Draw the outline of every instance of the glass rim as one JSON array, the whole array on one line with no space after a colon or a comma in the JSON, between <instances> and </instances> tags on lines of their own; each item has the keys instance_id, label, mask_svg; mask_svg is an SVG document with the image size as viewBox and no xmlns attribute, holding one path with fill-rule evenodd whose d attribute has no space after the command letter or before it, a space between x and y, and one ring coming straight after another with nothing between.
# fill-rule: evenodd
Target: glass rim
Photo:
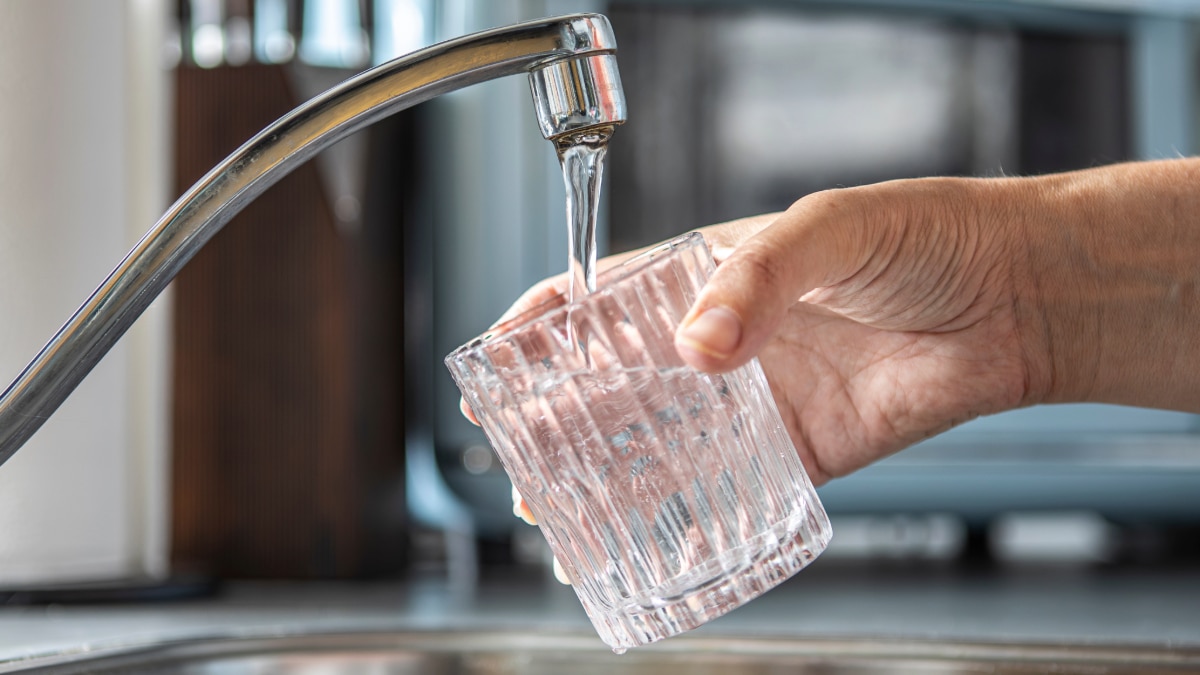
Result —
<instances>
[{"instance_id":1,"label":"glass rim","mask_svg":"<svg viewBox=\"0 0 1200 675\"><path fill-rule=\"evenodd\" d=\"M567 314L571 309L584 305L592 299L606 294L606 288L599 286L595 292L585 295L572 303L565 302L566 292L561 292L510 319L489 328L482 334L456 349L444 358L448 362L458 359L465 354L487 346L494 341L534 323L546 320L557 313ZM598 285L602 279L605 286L615 284L644 272L650 265L662 260L663 256L698 244L708 250L707 242L699 231L690 231L656 245L598 274Z\"/></svg>"}]
</instances>

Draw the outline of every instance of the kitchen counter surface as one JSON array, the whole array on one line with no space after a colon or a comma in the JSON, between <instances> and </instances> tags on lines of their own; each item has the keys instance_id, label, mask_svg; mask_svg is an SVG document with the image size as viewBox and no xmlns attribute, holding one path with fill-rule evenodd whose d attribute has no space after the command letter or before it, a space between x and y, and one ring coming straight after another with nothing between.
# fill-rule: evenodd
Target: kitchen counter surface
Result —
<instances>
[{"instance_id":1,"label":"kitchen counter surface","mask_svg":"<svg viewBox=\"0 0 1200 675\"><path fill-rule=\"evenodd\" d=\"M1200 569L1101 569L1073 567L996 571L966 571L904 565L850 566L824 558L776 590L696 632L714 636L735 636L914 640L1200 648ZM387 583L231 583L209 598L163 602L72 605L0 605L0 671L32 657L202 637L271 636L314 632L493 629L594 635L572 591L541 576L493 572L473 590L457 590L436 578Z\"/></svg>"}]
</instances>

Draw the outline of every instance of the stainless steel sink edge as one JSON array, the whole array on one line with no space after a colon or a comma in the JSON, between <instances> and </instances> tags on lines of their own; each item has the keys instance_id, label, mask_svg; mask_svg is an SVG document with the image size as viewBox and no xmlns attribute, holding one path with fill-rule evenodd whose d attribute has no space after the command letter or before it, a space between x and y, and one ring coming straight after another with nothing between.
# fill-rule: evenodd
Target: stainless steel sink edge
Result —
<instances>
[{"instance_id":1,"label":"stainless steel sink edge","mask_svg":"<svg viewBox=\"0 0 1200 675\"><path fill-rule=\"evenodd\" d=\"M1034 669L1053 666L1056 672L1077 672L1061 668L1081 668L1080 672L1139 672L1148 668L1200 673L1200 648L1153 645L1114 645L963 642L885 638L779 638L684 636L634 650L618 657L593 635L579 632L553 632L412 630L371 632L278 633L236 637L213 636L163 641L93 646L41 656L0 662L0 673L48 673L121 672L141 667L260 657L366 655L383 658L408 654L466 657L566 658L608 663L617 668L651 662L661 664L723 661L728 663L773 665L832 664L960 664L1024 666Z\"/></svg>"}]
</instances>

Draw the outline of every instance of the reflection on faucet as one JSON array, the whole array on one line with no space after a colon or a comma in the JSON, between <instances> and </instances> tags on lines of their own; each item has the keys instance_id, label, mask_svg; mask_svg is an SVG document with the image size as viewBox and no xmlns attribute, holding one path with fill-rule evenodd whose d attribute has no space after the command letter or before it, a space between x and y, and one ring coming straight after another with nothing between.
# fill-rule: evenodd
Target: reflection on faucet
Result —
<instances>
[{"instance_id":1,"label":"reflection on faucet","mask_svg":"<svg viewBox=\"0 0 1200 675\"><path fill-rule=\"evenodd\" d=\"M243 145L184 194L139 242L0 397L0 465L9 459L58 407L199 249L248 203L296 167L333 143L394 113L453 90L511 74L529 73L539 126L549 140L589 127L622 123L627 113L613 54L616 46L609 21L601 15L581 14L536 21L486 31L434 45L362 73L292 111Z\"/></svg>"}]
</instances>

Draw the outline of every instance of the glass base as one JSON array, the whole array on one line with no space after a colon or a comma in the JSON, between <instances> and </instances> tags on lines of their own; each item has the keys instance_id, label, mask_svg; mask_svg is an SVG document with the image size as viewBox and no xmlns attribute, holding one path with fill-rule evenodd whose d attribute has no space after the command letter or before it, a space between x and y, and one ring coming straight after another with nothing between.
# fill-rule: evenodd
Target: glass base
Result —
<instances>
[{"instance_id":1,"label":"glass base","mask_svg":"<svg viewBox=\"0 0 1200 675\"><path fill-rule=\"evenodd\" d=\"M694 629L743 605L783 582L812 562L827 547L831 534L827 518L822 511L814 516L789 519L722 556L716 563L717 573L695 570L672 583L625 605L590 617L602 640L618 653Z\"/></svg>"}]
</instances>

